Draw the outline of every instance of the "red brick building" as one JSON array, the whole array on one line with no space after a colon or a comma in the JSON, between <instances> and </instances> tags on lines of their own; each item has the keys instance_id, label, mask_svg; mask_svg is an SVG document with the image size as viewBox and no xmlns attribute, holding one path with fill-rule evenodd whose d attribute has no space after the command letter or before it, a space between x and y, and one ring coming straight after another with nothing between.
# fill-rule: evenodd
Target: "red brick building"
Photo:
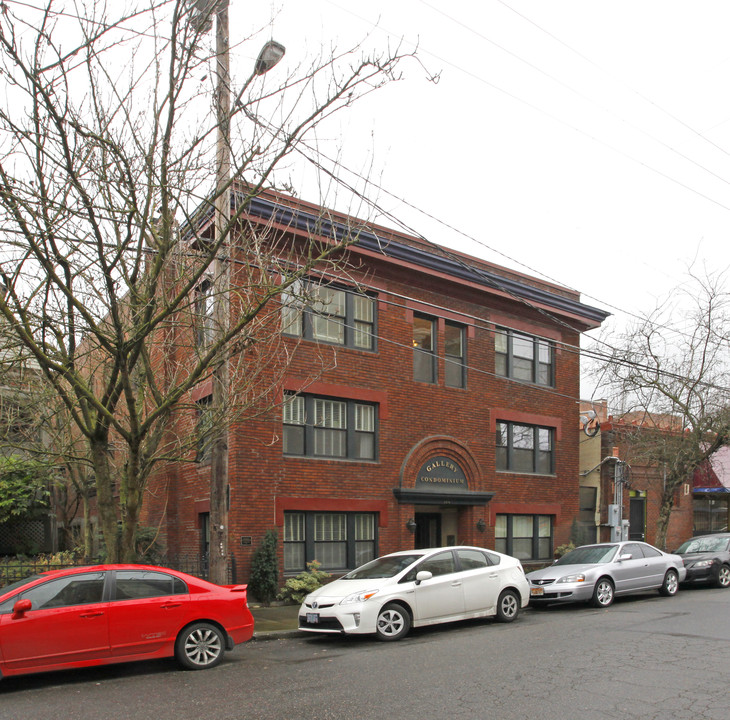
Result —
<instances>
[{"instance_id":1,"label":"red brick building","mask_svg":"<svg viewBox=\"0 0 730 720\"><path fill-rule=\"evenodd\" d=\"M597 489L596 497L597 541L608 541L612 539L608 508L618 500L621 507L621 517L628 522L628 539L645 541L657 545L657 526L665 481L663 468L655 464L648 464L636 457L632 447L635 435L645 428L657 430L656 417L651 422L642 416L629 416L619 419L605 415L605 401L596 405L600 422L600 433L588 442L584 436L581 440L582 444L595 443L600 463L591 472L581 471L581 494L587 497L589 485ZM674 494L674 504L668 525L665 550L672 551L693 534L693 479L689 478ZM676 432L676 418L667 417L659 428L664 433ZM617 480L621 485L617 494Z\"/></svg>"},{"instance_id":2,"label":"red brick building","mask_svg":"<svg viewBox=\"0 0 730 720\"><path fill-rule=\"evenodd\" d=\"M282 304L283 347L290 359L277 387L278 405L262 414L229 427L229 544L239 582L248 578L251 556L268 528L278 529L281 571L296 574L315 558L329 571L343 571L379 554L406 548L464 543L493 548L519 557L526 563L551 559L554 546L566 542L578 510L578 441L575 431L579 392L579 340L581 332L599 326L608 314L582 303L577 293L382 227L365 226L349 250L349 271L338 279L308 278L318 302L306 306L297 304L294 292ZM162 525L170 554L206 551L210 466L203 455L197 461L169 466L150 481L143 522ZM312 227L320 226L324 234L348 233L353 220L330 212L323 227L322 208L271 192L252 201L245 218L249 224L265 226L289 243L306 242ZM211 389L201 386L191 399L204 404ZM194 411L177 421L196 427Z\"/></svg>"}]
</instances>

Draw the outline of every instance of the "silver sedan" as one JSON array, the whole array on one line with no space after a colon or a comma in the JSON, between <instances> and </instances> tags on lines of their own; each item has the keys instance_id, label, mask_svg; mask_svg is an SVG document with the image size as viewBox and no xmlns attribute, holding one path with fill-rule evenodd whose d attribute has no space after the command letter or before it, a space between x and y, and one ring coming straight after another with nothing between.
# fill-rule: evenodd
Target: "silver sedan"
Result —
<instances>
[{"instance_id":1,"label":"silver sedan","mask_svg":"<svg viewBox=\"0 0 730 720\"><path fill-rule=\"evenodd\" d=\"M597 607L608 607L617 596L655 590L666 596L673 596L687 574L682 558L677 555L666 553L646 543L631 541L581 546L564 555L547 568L528 573L527 578L530 584L530 605L536 605L565 602L590 602Z\"/></svg>"}]
</instances>

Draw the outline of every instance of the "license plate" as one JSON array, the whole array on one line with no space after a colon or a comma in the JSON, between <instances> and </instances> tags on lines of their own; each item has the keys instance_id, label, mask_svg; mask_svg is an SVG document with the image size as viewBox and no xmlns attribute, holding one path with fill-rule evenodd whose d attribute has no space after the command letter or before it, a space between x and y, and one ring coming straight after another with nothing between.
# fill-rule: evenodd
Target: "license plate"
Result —
<instances>
[{"instance_id":1,"label":"license plate","mask_svg":"<svg viewBox=\"0 0 730 720\"><path fill-rule=\"evenodd\" d=\"M307 623L312 624L318 624L319 622L319 614L317 613L307 613L306 615L306 619Z\"/></svg>"},{"instance_id":2,"label":"license plate","mask_svg":"<svg viewBox=\"0 0 730 720\"><path fill-rule=\"evenodd\" d=\"M530 589L531 596L540 596L544 595L544 588L540 587L534 587Z\"/></svg>"}]
</instances>

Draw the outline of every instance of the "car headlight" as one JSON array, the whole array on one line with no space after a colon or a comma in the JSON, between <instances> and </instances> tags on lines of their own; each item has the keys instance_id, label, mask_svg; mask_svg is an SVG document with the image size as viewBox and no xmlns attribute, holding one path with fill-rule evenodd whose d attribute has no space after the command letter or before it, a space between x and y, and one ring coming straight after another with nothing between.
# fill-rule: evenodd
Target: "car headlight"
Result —
<instances>
[{"instance_id":1,"label":"car headlight","mask_svg":"<svg viewBox=\"0 0 730 720\"><path fill-rule=\"evenodd\" d=\"M374 590L361 591L351 594L344 598L340 603L342 605L357 603L361 603L369 599L375 595L380 590L376 589L372 589Z\"/></svg>"},{"instance_id":2,"label":"car headlight","mask_svg":"<svg viewBox=\"0 0 730 720\"><path fill-rule=\"evenodd\" d=\"M711 560L700 560L693 564L693 567L698 568L711 566L714 562Z\"/></svg>"},{"instance_id":3,"label":"car headlight","mask_svg":"<svg viewBox=\"0 0 730 720\"><path fill-rule=\"evenodd\" d=\"M568 583L585 582L586 578L584 574L581 573L565 576L557 580L557 583Z\"/></svg>"}]
</instances>

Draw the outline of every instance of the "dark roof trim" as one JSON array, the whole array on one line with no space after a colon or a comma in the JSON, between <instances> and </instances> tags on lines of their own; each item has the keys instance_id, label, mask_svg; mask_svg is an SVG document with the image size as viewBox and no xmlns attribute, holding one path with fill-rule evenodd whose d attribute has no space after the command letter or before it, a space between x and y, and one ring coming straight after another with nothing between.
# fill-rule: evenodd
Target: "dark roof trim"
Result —
<instances>
[{"instance_id":1,"label":"dark roof trim","mask_svg":"<svg viewBox=\"0 0 730 720\"><path fill-rule=\"evenodd\" d=\"M368 251L425 268L447 274L455 278L493 289L511 296L584 319L587 323L601 324L611 313L582 303L577 300L535 287L511 278L507 278L483 268L469 264L467 260L459 260L397 241L380 237L370 230L358 227L358 238L354 245ZM264 197L259 196L247 199L248 206L247 211L250 215L307 233L314 234L340 242L346 241L353 229L343 222L335 222L311 212L282 205ZM242 197L243 193L232 191L231 196L232 209L235 209L237 197ZM204 213L200 221L214 212L210 206Z\"/></svg>"},{"instance_id":2,"label":"dark roof trim","mask_svg":"<svg viewBox=\"0 0 730 720\"><path fill-rule=\"evenodd\" d=\"M355 245L369 251L399 260L408 262L430 270L435 270L479 285L486 286L516 297L574 315L595 323L602 323L611 313L586 305L579 301L540 289L513 279L503 277L486 269L471 265L466 261L462 261L392 240L381 238L368 229L358 229L358 238ZM345 223L332 221L301 209L294 209L261 197L249 199L249 214L290 227L303 232L313 233L342 243L353 231Z\"/></svg>"}]
</instances>

